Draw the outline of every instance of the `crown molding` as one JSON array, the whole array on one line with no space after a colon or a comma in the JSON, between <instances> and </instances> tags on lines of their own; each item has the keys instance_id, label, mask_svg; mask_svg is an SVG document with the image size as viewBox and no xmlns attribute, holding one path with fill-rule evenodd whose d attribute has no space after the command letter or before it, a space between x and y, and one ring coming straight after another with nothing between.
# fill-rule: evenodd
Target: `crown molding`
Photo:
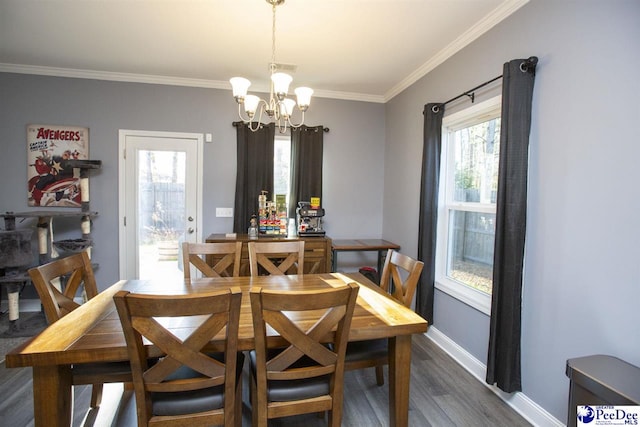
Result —
<instances>
[{"instance_id":1,"label":"crown molding","mask_svg":"<svg viewBox=\"0 0 640 427\"><path fill-rule=\"evenodd\" d=\"M510 0L503 3L484 18L417 69L383 95L323 90L314 91L314 97L377 103L386 103L407 88L506 18L530 1L528 0ZM231 90L228 82L215 80L182 78L166 76L86 70L4 63L0 63L0 72L86 79L166 85L207 88Z\"/></svg>"},{"instance_id":2,"label":"crown molding","mask_svg":"<svg viewBox=\"0 0 640 427\"><path fill-rule=\"evenodd\" d=\"M232 91L228 81L223 81L200 79L193 79L141 74L96 71L92 70L62 68L38 66L16 64L0 63L0 72L38 75L111 81L180 86L220 89ZM313 97L319 97L335 99L380 103L384 103L386 99L381 95L375 95L359 93L321 90L316 90Z\"/></svg>"},{"instance_id":3,"label":"crown molding","mask_svg":"<svg viewBox=\"0 0 640 427\"><path fill-rule=\"evenodd\" d=\"M315 90L313 96L318 97L345 100L378 103L385 103L386 101L384 95L377 95L360 93L352 92L346 92L323 90Z\"/></svg>"},{"instance_id":4,"label":"crown molding","mask_svg":"<svg viewBox=\"0 0 640 427\"><path fill-rule=\"evenodd\" d=\"M502 4L435 55L428 61L388 91L384 96L384 102L387 102L424 76L485 33L531 0L510 0Z\"/></svg>"},{"instance_id":5,"label":"crown molding","mask_svg":"<svg viewBox=\"0 0 640 427\"><path fill-rule=\"evenodd\" d=\"M226 89L230 90L229 83L225 81L220 81L200 79L179 78L163 76L139 74L97 71L91 70L62 68L38 66L15 64L0 63L0 72L41 75L49 76L90 79L112 81L143 83L179 86L199 87L221 89Z\"/></svg>"}]
</instances>

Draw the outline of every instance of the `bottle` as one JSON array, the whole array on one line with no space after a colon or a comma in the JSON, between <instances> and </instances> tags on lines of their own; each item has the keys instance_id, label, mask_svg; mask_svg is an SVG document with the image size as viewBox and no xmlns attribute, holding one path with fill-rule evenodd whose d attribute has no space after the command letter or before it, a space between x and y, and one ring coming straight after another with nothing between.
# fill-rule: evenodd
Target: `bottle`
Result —
<instances>
[{"instance_id":1,"label":"bottle","mask_svg":"<svg viewBox=\"0 0 640 427\"><path fill-rule=\"evenodd\" d=\"M266 193L268 193L264 190L262 190L260 195L258 196L258 200L259 230L258 234L262 235L267 234L268 218L267 208Z\"/></svg>"},{"instance_id":2,"label":"bottle","mask_svg":"<svg viewBox=\"0 0 640 427\"><path fill-rule=\"evenodd\" d=\"M258 237L258 227L257 222L256 215L252 215L250 221L250 225L248 229L248 237L251 239L257 239Z\"/></svg>"},{"instance_id":3,"label":"bottle","mask_svg":"<svg viewBox=\"0 0 640 427\"><path fill-rule=\"evenodd\" d=\"M288 229L287 236L290 237L296 237L297 235L296 224L296 220L293 218L289 218L288 223Z\"/></svg>"}]
</instances>

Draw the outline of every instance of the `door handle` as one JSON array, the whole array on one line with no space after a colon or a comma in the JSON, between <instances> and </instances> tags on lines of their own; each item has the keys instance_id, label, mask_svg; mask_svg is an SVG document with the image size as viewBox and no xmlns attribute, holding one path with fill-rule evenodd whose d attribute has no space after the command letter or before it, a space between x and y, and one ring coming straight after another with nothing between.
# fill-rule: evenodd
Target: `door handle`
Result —
<instances>
[{"instance_id":1,"label":"door handle","mask_svg":"<svg viewBox=\"0 0 640 427\"><path fill-rule=\"evenodd\" d=\"M194 232L194 228L190 227L189 227L187 231L188 231L189 234L192 234Z\"/></svg>"}]
</instances>

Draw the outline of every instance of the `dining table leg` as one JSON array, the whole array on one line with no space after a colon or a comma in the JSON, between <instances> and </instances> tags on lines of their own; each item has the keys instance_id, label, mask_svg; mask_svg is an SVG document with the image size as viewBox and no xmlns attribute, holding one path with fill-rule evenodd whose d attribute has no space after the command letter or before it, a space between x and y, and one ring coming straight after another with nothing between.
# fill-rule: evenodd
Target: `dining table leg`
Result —
<instances>
[{"instance_id":1,"label":"dining table leg","mask_svg":"<svg viewBox=\"0 0 640 427\"><path fill-rule=\"evenodd\" d=\"M400 335L395 337L389 338L389 405L390 427L408 427L408 422L409 396L410 386L411 350L411 335Z\"/></svg>"},{"instance_id":2,"label":"dining table leg","mask_svg":"<svg viewBox=\"0 0 640 427\"><path fill-rule=\"evenodd\" d=\"M63 427L67 427L71 426L73 402L72 383L72 378L70 366L66 365L55 365L51 366L33 366L34 422L36 427Z\"/></svg>"}]
</instances>

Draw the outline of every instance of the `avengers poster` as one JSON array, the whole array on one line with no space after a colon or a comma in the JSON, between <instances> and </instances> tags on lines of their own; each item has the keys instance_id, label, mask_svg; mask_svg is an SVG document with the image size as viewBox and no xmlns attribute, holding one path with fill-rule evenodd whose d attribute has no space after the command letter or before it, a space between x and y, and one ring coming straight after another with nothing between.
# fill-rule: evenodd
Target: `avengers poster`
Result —
<instances>
[{"instance_id":1,"label":"avengers poster","mask_svg":"<svg viewBox=\"0 0 640 427\"><path fill-rule=\"evenodd\" d=\"M72 167L69 160L88 160L89 151L89 129L81 127L46 125L27 125L28 205L38 207L81 207L81 196L79 170Z\"/></svg>"}]
</instances>

